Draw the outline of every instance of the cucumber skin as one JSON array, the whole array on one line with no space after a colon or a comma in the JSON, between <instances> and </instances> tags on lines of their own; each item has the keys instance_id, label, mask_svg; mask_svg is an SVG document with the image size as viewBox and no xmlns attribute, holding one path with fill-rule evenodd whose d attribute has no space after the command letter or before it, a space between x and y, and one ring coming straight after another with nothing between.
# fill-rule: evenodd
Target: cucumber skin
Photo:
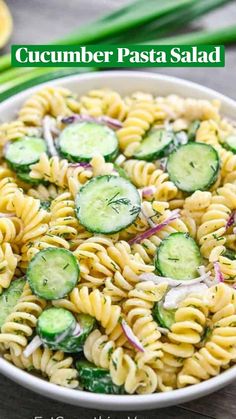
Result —
<instances>
[{"instance_id":1,"label":"cucumber skin","mask_svg":"<svg viewBox=\"0 0 236 419\"><path fill-rule=\"evenodd\" d=\"M19 279L13 280L10 285L6 290L4 290L0 296L0 329L4 323L7 316L13 311L14 307L17 303L23 291L26 281L23 277ZM14 297L12 302L14 303L9 305L9 296ZM4 308L7 308L8 306L9 310L4 311ZM16 295L11 295L14 293Z\"/></svg>"},{"instance_id":2,"label":"cucumber skin","mask_svg":"<svg viewBox=\"0 0 236 419\"><path fill-rule=\"evenodd\" d=\"M70 313L71 317L71 323L69 327L66 331L67 332L67 336L65 339L71 334L72 334L76 326L76 320L72 313L69 311L63 308L50 307L42 312L40 316L38 317L36 329L37 333L45 345L54 350L60 349L59 348L59 344L56 343L56 340L60 337L63 332L54 333L54 334L44 331L42 333L42 329L40 326L40 321L45 312L52 310L53 310L55 315L58 310L63 311Z\"/></svg>"},{"instance_id":3,"label":"cucumber skin","mask_svg":"<svg viewBox=\"0 0 236 419\"><path fill-rule=\"evenodd\" d=\"M170 317L172 317L173 315L173 321L171 322L166 322L165 319L161 313L160 306L160 302L159 302L155 304L152 310L152 314L154 319L160 326L165 328L170 329L175 320L174 315L175 311L176 310L169 310L169 312ZM168 310L164 310L167 311L168 311Z\"/></svg>"},{"instance_id":4,"label":"cucumber skin","mask_svg":"<svg viewBox=\"0 0 236 419\"><path fill-rule=\"evenodd\" d=\"M21 173L27 173L29 170L29 165L23 165L20 166L11 162L6 158L5 159L10 169L16 172ZM38 160L33 163L30 163L30 165L33 164L37 163Z\"/></svg>"},{"instance_id":5,"label":"cucumber skin","mask_svg":"<svg viewBox=\"0 0 236 419\"><path fill-rule=\"evenodd\" d=\"M76 367L79 374L79 380L81 385L87 390L91 392L105 394L125 394L124 387L115 385L112 381L109 371L99 367L97 367L93 364L87 361L76 361Z\"/></svg>"},{"instance_id":6,"label":"cucumber skin","mask_svg":"<svg viewBox=\"0 0 236 419\"><path fill-rule=\"evenodd\" d=\"M223 142L222 145L225 149L230 151L234 154L236 154L236 147L234 147L230 146L227 142ZM231 135L228 137L232 136L234 135ZM236 138L236 135L235 136ZM227 141L227 138L226 139Z\"/></svg>"},{"instance_id":7,"label":"cucumber skin","mask_svg":"<svg viewBox=\"0 0 236 419\"><path fill-rule=\"evenodd\" d=\"M29 183L29 184L37 186L37 185L42 184L46 186L50 185L49 184L49 182L42 179L38 179L30 178L29 172L18 172L20 171L16 172L17 177L24 182Z\"/></svg>"},{"instance_id":8,"label":"cucumber skin","mask_svg":"<svg viewBox=\"0 0 236 419\"><path fill-rule=\"evenodd\" d=\"M162 267L161 269L160 262L158 256L158 254L160 250L164 245L165 247L166 242L170 237L182 235L186 235L186 233L176 232L177 233L173 233L168 236L163 240L158 249L158 251L154 260L154 264L158 274L162 276L166 276L165 272ZM196 247L197 248L198 248L196 242L189 236L190 239L195 243ZM188 280L186 278L186 284ZM181 280L183 280L182 278ZM200 251L199 252L200 254Z\"/></svg>"},{"instance_id":9,"label":"cucumber skin","mask_svg":"<svg viewBox=\"0 0 236 419\"><path fill-rule=\"evenodd\" d=\"M140 157L134 154L132 157L133 158L137 160L141 160L149 162L155 161L156 160L167 156L168 154L169 156L169 151L171 146L171 142L170 144L167 144L162 150L158 152L145 155L141 156Z\"/></svg>"},{"instance_id":10,"label":"cucumber skin","mask_svg":"<svg viewBox=\"0 0 236 419\"><path fill-rule=\"evenodd\" d=\"M163 149L156 152L152 153L146 155L138 156L134 153L135 154L131 157L137 160L142 160L146 161L151 162L158 159L168 156L170 153L171 148L173 144L174 138L175 136L173 132L172 134L172 138L169 143L164 146Z\"/></svg>"},{"instance_id":11,"label":"cucumber skin","mask_svg":"<svg viewBox=\"0 0 236 419\"><path fill-rule=\"evenodd\" d=\"M123 229L117 230L118 229L112 230L108 233L101 233L101 231L99 229L95 230L96 229L91 229L87 226L83 226L87 229L86 230L92 233L99 234L105 234L105 235L109 234L114 234L122 230ZM86 186L88 182L94 182L99 178L108 176L113 177L110 175L102 175L91 179L82 187L81 188L77 194L77 196L81 193ZM75 205L76 203L75 212L77 217L80 222L81 222L79 216L79 212L77 209L77 198L76 196ZM127 228L133 224L137 218L139 214L138 213L136 217L134 220L124 227L125 228ZM124 178L126 177L121 177L123 178L131 183L129 179ZM140 207L140 212L141 210L141 205ZM135 187L134 184L133 186Z\"/></svg>"},{"instance_id":12,"label":"cucumber skin","mask_svg":"<svg viewBox=\"0 0 236 419\"><path fill-rule=\"evenodd\" d=\"M76 158L73 156L60 149L59 150L60 156L67 159L68 161L73 163L84 162L88 163L92 160L92 156L91 158L82 157ZM119 152L119 151L118 147L114 152L106 156L103 156L106 162L113 162L116 158Z\"/></svg>"},{"instance_id":13,"label":"cucumber skin","mask_svg":"<svg viewBox=\"0 0 236 419\"><path fill-rule=\"evenodd\" d=\"M188 130L187 135L188 133L188 138L190 142L193 141L195 141L196 137L196 133L200 126L201 122L200 120L196 120L192 122L189 127Z\"/></svg>"},{"instance_id":14,"label":"cucumber skin","mask_svg":"<svg viewBox=\"0 0 236 419\"><path fill-rule=\"evenodd\" d=\"M178 185L176 184L168 170L168 161L169 163L171 156L177 151L175 150L169 155L167 163L167 171L169 175L170 180L175 184L177 188L184 192L191 193L193 193L198 190L204 191L202 190L209 190L212 185L216 182L219 173L220 167L220 158L217 152L214 148L215 147L211 146L215 153L215 154L217 161L217 165L215 171L212 175L211 181L203 188L199 188L188 190L186 190L180 189ZM183 147L192 143L193 144L200 144L205 146L209 146L208 145L204 143L200 143L190 142L180 147Z\"/></svg>"},{"instance_id":15,"label":"cucumber skin","mask_svg":"<svg viewBox=\"0 0 236 419\"><path fill-rule=\"evenodd\" d=\"M57 142L57 147L60 155L65 158L70 162L75 163L80 162L84 162L89 163L91 161L92 157L74 156L70 154L66 151L61 148L60 141L60 135ZM118 139L116 136L116 134L113 135L116 137L117 145L116 149L113 152L106 155L103 155L105 161L108 162L112 162L115 160L119 153L119 148Z\"/></svg>"},{"instance_id":16,"label":"cucumber skin","mask_svg":"<svg viewBox=\"0 0 236 419\"><path fill-rule=\"evenodd\" d=\"M49 201L40 201L40 209L43 209L49 212L50 212L50 210L51 202Z\"/></svg>"},{"instance_id":17,"label":"cucumber skin","mask_svg":"<svg viewBox=\"0 0 236 419\"><path fill-rule=\"evenodd\" d=\"M30 274L32 269L32 265L31 264L35 259L39 253L48 251L46 252L54 251L55 249L55 247L49 247L45 249L35 254L35 255L31 260L28 266L26 273L26 278L29 284L31 290L33 294L37 295L40 298L44 298L42 299L48 300L45 296L41 295L36 291L34 290L34 286L32 285L32 281L30 278ZM80 278L80 268L78 263L74 255L74 260L76 264L78 274L77 277L77 283L79 282ZM49 301L52 300L57 300L63 298L63 296L59 296L59 297L50 298ZM62 248L57 248L59 249L67 253L67 252L72 253L67 250ZM71 292L73 288L69 291L70 292ZM65 293L64 297L66 295Z\"/></svg>"},{"instance_id":18,"label":"cucumber skin","mask_svg":"<svg viewBox=\"0 0 236 419\"><path fill-rule=\"evenodd\" d=\"M231 260L236 260L236 254L233 250L226 248L225 252L223 254L224 257L226 257Z\"/></svg>"},{"instance_id":19,"label":"cucumber skin","mask_svg":"<svg viewBox=\"0 0 236 419\"><path fill-rule=\"evenodd\" d=\"M21 173L28 173L31 165L35 164L40 160L38 159L37 159L29 164L22 164L12 163L6 156L5 159L10 169L11 169L16 172ZM14 140L16 141L10 141L10 143L13 143L18 140ZM45 146L45 153L47 152L47 148ZM22 138L31 138L26 136ZM39 138L39 139L43 141L43 139ZM7 151L7 146L6 149ZM34 138L33 136L32 138ZM21 138L20 139L21 141Z\"/></svg>"},{"instance_id":20,"label":"cucumber skin","mask_svg":"<svg viewBox=\"0 0 236 419\"><path fill-rule=\"evenodd\" d=\"M78 322L80 323L83 331L79 336L70 336L57 345L57 349L61 350L67 353L75 353L83 351L83 346L88 336L96 326L96 322L95 318L85 314L78 314L77 317ZM80 322L80 317L82 320L85 316L90 318L91 324L86 326L83 327L83 321Z\"/></svg>"}]
</instances>

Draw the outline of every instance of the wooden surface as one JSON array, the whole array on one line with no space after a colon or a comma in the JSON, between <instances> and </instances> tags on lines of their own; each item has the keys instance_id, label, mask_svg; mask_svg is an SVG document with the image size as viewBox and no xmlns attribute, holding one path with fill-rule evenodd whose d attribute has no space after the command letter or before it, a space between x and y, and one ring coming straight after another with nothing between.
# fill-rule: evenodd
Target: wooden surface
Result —
<instances>
[{"instance_id":1,"label":"wooden surface","mask_svg":"<svg viewBox=\"0 0 236 419\"><path fill-rule=\"evenodd\" d=\"M162 419L177 418L185 419L210 418L230 419L236 417L236 383L232 384L220 391L204 398L179 406L144 412L124 412L98 411L75 407L52 401L22 388L4 377L0 375L0 419L33 419L38 416L44 419L84 419L124 419L128 418L151 419L158 417ZM55 38L60 37L77 27L82 23L88 22L97 17L105 11L112 10L127 2L126 0L7 0L14 17L14 34L12 38L12 43L46 43ZM236 99L236 47L232 47L227 50L225 69L213 69L187 68L161 69L156 72L171 75L191 80L215 89ZM220 26L236 22L236 4L235 0L230 5L206 17L196 24L194 28Z\"/></svg>"}]
</instances>

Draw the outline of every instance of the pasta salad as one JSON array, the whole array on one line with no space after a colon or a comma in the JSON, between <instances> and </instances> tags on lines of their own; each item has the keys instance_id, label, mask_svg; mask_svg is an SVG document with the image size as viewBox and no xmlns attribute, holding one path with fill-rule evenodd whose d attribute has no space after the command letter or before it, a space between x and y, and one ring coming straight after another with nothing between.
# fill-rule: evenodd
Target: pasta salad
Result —
<instances>
[{"instance_id":1,"label":"pasta salad","mask_svg":"<svg viewBox=\"0 0 236 419\"><path fill-rule=\"evenodd\" d=\"M220 102L185 98L174 95L159 98L141 91L122 98L118 92L107 89L93 90L79 97L65 88L45 87L27 100L19 110L17 119L0 125L0 336L0 349L3 357L17 367L40 375L57 385L98 393L115 394L143 394L168 391L201 382L217 375L234 364L236 353L236 124L220 115Z\"/></svg>"}]
</instances>

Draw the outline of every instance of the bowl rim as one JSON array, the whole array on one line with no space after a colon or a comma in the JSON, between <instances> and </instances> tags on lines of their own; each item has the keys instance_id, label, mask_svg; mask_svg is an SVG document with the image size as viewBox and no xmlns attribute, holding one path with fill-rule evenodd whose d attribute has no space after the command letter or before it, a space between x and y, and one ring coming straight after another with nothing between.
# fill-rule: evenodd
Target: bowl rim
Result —
<instances>
[{"instance_id":1,"label":"bowl rim","mask_svg":"<svg viewBox=\"0 0 236 419\"><path fill-rule=\"evenodd\" d=\"M109 395L92 393L75 389L70 389L56 385L20 369L4 359L0 357L0 372L17 383L44 396L71 404L86 407L123 411L124 410L131 410L159 408L184 402L198 398L220 389L231 382L236 378L236 366L234 366L216 376L197 384L167 392L141 395ZM226 107L233 108L236 112L236 102L232 99L214 90L196 83L180 78L150 72L136 71L105 71L97 73L85 73L81 75L74 75L65 77L44 83L38 85L25 90L3 101L0 105L0 110L6 111L16 102L23 100L44 86L66 85L68 83L75 81L79 83L95 79L99 81L105 78L113 79L118 77L125 79L130 77L143 80L147 79L160 82L164 81L173 85L190 88L195 92L206 97L219 99Z\"/></svg>"},{"instance_id":2,"label":"bowl rim","mask_svg":"<svg viewBox=\"0 0 236 419\"><path fill-rule=\"evenodd\" d=\"M45 86L65 85L69 82L76 80L80 83L81 82L95 79L100 80L108 78L109 79L114 79L118 77L122 79L128 78L137 79L141 78L145 80L162 81L168 82L171 84L176 84L179 86L192 88L195 92L199 92L205 96L211 97L219 100L223 103L236 108L236 100L233 99L213 89L192 81L183 78L161 74L149 71L147 72L143 71L121 70L109 70L107 71L103 71L71 75L38 84L14 95L0 102L0 109L3 110L19 99L24 100L24 99ZM186 97L183 91L183 97Z\"/></svg>"},{"instance_id":3,"label":"bowl rim","mask_svg":"<svg viewBox=\"0 0 236 419\"><path fill-rule=\"evenodd\" d=\"M61 401L65 401L70 404L75 405L89 407L87 406L112 410L138 410L136 409L148 410L154 408L159 408L189 401L205 396L210 393L220 389L228 384L236 378L236 365L218 375L200 383L186 387L170 391L140 395L110 395L93 393L81 390L62 387L52 383L18 368L4 359L0 359L0 372L17 383L44 396Z\"/></svg>"}]
</instances>

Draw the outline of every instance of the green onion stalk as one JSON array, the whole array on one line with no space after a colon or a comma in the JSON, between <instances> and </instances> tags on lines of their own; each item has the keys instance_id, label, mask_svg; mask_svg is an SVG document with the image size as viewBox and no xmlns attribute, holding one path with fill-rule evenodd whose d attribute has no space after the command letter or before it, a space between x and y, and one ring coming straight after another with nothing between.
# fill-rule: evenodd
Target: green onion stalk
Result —
<instances>
[{"instance_id":1,"label":"green onion stalk","mask_svg":"<svg viewBox=\"0 0 236 419\"><path fill-rule=\"evenodd\" d=\"M61 39L51 42L55 45L74 45L96 43L102 40L107 39L112 40L112 36L120 34L124 31L152 21L166 15L172 11L176 11L185 7L188 5L196 3L197 0L165 0L165 3L161 0L149 0L148 2L145 0L136 0L129 5L115 12L113 12L94 22L89 25L87 24L83 26L77 31ZM5 70L11 66L11 59L10 54L0 57L0 72Z\"/></svg>"},{"instance_id":2,"label":"green onion stalk","mask_svg":"<svg viewBox=\"0 0 236 419\"><path fill-rule=\"evenodd\" d=\"M129 40L130 30L141 27L141 36L149 34L149 39L158 38L158 31L162 31L161 35L172 32L176 28L182 27L183 23L188 22L195 18L227 3L233 0L166 0L164 3L163 0L136 0L128 5L103 17L92 23L82 27L76 32L63 38L53 42L53 44L74 45L94 43L107 40L106 41L110 43L116 40L115 36L120 35L127 31L127 36ZM10 54L0 57L0 71L3 71L10 67L11 63ZM154 22L154 27L152 31L149 24ZM176 26L173 28L173 23Z\"/></svg>"},{"instance_id":3,"label":"green onion stalk","mask_svg":"<svg viewBox=\"0 0 236 419\"><path fill-rule=\"evenodd\" d=\"M65 77L71 75L79 74L95 71L95 68L77 68L55 69L55 68L50 72L46 72L44 71L35 73L26 79L22 78L21 83L10 83L4 90L0 91L0 103L10 97L28 88L56 79Z\"/></svg>"},{"instance_id":4,"label":"green onion stalk","mask_svg":"<svg viewBox=\"0 0 236 419\"><path fill-rule=\"evenodd\" d=\"M185 45L190 45L195 44L193 45L220 44L231 44L236 42L236 24L231 26L222 28L214 30L207 30L185 34L177 36L169 37L156 40L152 40L146 43L148 44L155 45L176 45L180 44Z\"/></svg>"},{"instance_id":5,"label":"green onion stalk","mask_svg":"<svg viewBox=\"0 0 236 419\"><path fill-rule=\"evenodd\" d=\"M113 44L121 42L130 44L134 43L157 44L208 44L219 43L224 44L236 41L236 27L234 26L216 30L195 32L187 34L169 37L172 33L196 18L232 1L232 0L165 0L136 0L120 9L111 13L88 25L82 27L76 32L62 39L53 42L54 45L85 45L93 43L106 43ZM80 68L74 69L69 68L65 69L51 68L11 68L11 59L9 54L0 57L0 101L12 94L38 83L50 80L54 78L83 72L84 70Z\"/></svg>"}]
</instances>

